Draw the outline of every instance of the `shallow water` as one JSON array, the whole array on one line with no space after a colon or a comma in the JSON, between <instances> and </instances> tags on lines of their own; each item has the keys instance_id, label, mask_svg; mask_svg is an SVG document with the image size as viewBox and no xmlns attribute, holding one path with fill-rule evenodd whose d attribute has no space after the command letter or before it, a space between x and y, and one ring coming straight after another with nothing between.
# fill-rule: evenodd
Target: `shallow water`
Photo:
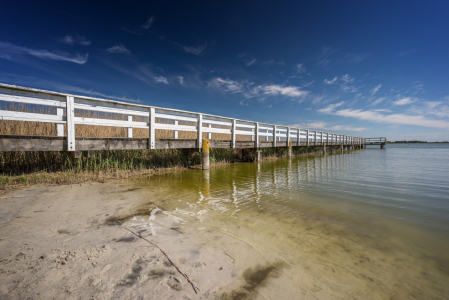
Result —
<instances>
[{"instance_id":1,"label":"shallow water","mask_svg":"<svg viewBox=\"0 0 449 300\"><path fill-rule=\"evenodd\" d=\"M281 290L285 298L302 296L306 298L358 298L371 299L398 298L437 299L447 296L449 277L449 168L449 145L388 145L386 151L376 148L333 154L256 163L239 163L216 168L209 171L191 170L137 179L131 182L148 193L151 204L187 220L183 225L184 229L204 236L205 244L214 242L218 235L225 235L236 242L220 245L233 253L236 267L235 273L245 279L245 274L259 268L275 275L269 281L265 276L263 285L247 282L234 290L238 295L239 289L246 293L254 286L264 298L275 297ZM253 252L258 254L257 260L251 260Z\"/></svg>"}]
</instances>

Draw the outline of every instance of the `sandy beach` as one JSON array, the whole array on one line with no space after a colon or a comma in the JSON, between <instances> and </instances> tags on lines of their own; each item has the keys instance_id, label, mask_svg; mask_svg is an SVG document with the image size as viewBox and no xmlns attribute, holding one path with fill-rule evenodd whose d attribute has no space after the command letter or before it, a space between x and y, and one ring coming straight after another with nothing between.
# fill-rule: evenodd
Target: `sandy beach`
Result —
<instances>
[{"instance_id":1,"label":"sandy beach","mask_svg":"<svg viewBox=\"0 0 449 300\"><path fill-rule=\"evenodd\" d=\"M349 299L392 299L419 298L425 295L427 299L438 299L444 292L442 278L432 266L436 263L431 259L414 262L415 254L396 251L393 240L382 244L367 233L357 236L337 224L327 224L306 216L287 217L292 213L287 204L283 212L272 212L269 206L257 205L250 209L229 210L225 199L208 198L208 188L200 192L198 200L191 202L175 193L171 196L166 187L155 180L151 189L145 188L143 183L132 181L116 181L69 186L35 187L19 190L2 195L0 205L0 299ZM194 285L190 284L155 245L160 247L181 272L185 273ZM152 244L132 234L128 229L149 240Z\"/></svg>"}]
</instances>

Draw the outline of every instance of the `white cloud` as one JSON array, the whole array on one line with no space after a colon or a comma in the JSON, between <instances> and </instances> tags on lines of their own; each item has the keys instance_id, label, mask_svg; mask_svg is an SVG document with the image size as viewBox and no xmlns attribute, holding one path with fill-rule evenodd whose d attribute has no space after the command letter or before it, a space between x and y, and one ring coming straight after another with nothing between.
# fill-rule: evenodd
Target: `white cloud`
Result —
<instances>
[{"instance_id":1,"label":"white cloud","mask_svg":"<svg viewBox=\"0 0 449 300\"><path fill-rule=\"evenodd\" d=\"M344 105L344 101L334 104L331 104L325 108L320 109L317 111L330 114L334 109L342 105L343 103Z\"/></svg>"},{"instance_id":2,"label":"white cloud","mask_svg":"<svg viewBox=\"0 0 449 300\"><path fill-rule=\"evenodd\" d=\"M359 127L355 127L348 125L331 125L323 121L315 121L317 122L313 122L301 124L288 125L294 127L304 128L308 128L316 130L318 129L330 131L332 132L345 130L346 131L352 131L359 132L367 130L367 128Z\"/></svg>"},{"instance_id":3,"label":"white cloud","mask_svg":"<svg viewBox=\"0 0 449 300\"><path fill-rule=\"evenodd\" d=\"M353 109L349 109L335 110L336 106L331 105L323 109L317 110L325 113L339 116L356 118L362 120L367 120L376 122L380 123L384 123L404 125L414 125L426 127L449 129L449 122L442 120L432 120L420 115L416 116L407 115L403 114L383 114L378 111L372 110Z\"/></svg>"},{"instance_id":4,"label":"white cloud","mask_svg":"<svg viewBox=\"0 0 449 300\"><path fill-rule=\"evenodd\" d=\"M64 52L60 52L56 53L45 50L37 50L19 46L13 45L14 44L0 42L0 49L2 49L6 52L20 54L25 54L40 58L41 59L45 59L59 61L65 61L80 64L85 64L88 59L88 54L82 55L77 54L75 55L71 55Z\"/></svg>"},{"instance_id":5,"label":"white cloud","mask_svg":"<svg viewBox=\"0 0 449 300\"><path fill-rule=\"evenodd\" d=\"M386 101L386 97L383 97L379 98L372 103L373 106L378 105L376 104L382 103L385 99Z\"/></svg>"},{"instance_id":6,"label":"white cloud","mask_svg":"<svg viewBox=\"0 0 449 300\"><path fill-rule=\"evenodd\" d=\"M184 46L174 43L176 45L182 48L186 53L190 53L199 56L207 47L207 40L203 45L193 46Z\"/></svg>"},{"instance_id":7,"label":"white cloud","mask_svg":"<svg viewBox=\"0 0 449 300\"><path fill-rule=\"evenodd\" d=\"M184 77L182 76L177 76L180 81L180 84L183 85Z\"/></svg>"},{"instance_id":8,"label":"white cloud","mask_svg":"<svg viewBox=\"0 0 449 300\"><path fill-rule=\"evenodd\" d=\"M70 35L66 35L64 38L59 39L59 42L69 45L73 45L78 44L84 46L89 46L91 43L91 41L87 40L85 37L77 35L75 36Z\"/></svg>"},{"instance_id":9,"label":"white cloud","mask_svg":"<svg viewBox=\"0 0 449 300\"><path fill-rule=\"evenodd\" d=\"M352 78L349 74L345 74L339 79L344 82L341 85L341 89L344 91L356 92L359 89L354 86L350 85L350 84L354 82L354 78Z\"/></svg>"},{"instance_id":10,"label":"white cloud","mask_svg":"<svg viewBox=\"0 0 449 300\"><path fill-rule=\"evenodd\" d=\"M338 79L339 78L335 77L331 80L325 79L324 82L326 84L330 84L328 85L333 84L338 80Z\"/></svg>"},{"instance_id":11,"label":"white cloud","mask_svg":"<svg viewBox=\"0 0 449 300\"><path fill-rule=\"evenodd\" d=\"M148 19L147 20L143 26L142 24L142 28L146 29L150 29L155 19L156 18L152 17Z\"/></svg>"},{"instance_id":12,"label":"white cloud","mask_svg":"<svg viewBox=\"0 0 449 300\"><path fill-rule=\"evenodd\" d=\"M286 86L273 84L265 85L260 85L252 88L253 83L249 83L246 81L238 81L217 77L208 82L208 86L225 92L236 93L243 93L244 97L248 98L264 96L285 96L293 98L302 98L308 95L309 91L302 90L300 87L294 86Z\"/></svg>"},{"instance_id":13,"label":"white cloud","mask_svg":"<svg viewBox=\"0 0 449 300\"><path fill-rule=\"evenodd\" d=\"M162 76L157 76L159 77L154 77L154 79L157 83L161 83L168 84L167 78Z\"/></svg>"},{"instance_id":14,"label":"white cloud","mask_svg":"<svg viewBox=\"0 0 449 300\"><path fill-rule=\"evenodd\" d=\"M298 73L302 73L306 71L306 70L302 63L298 64L297 63L296 68Z\"/></svg>"},{"instance_id":15,"label":"white cloud","mask_svg":"<svg viewBox=\"0 0 449 300\"><path fill-rule=\"evenodd\" d=\"M230 80L226 80L218 77L213 79L209 82L208 87L211 87L222 90L226 92L237 93L243 92L243 88L242 84L236 81Z\"/></svg>"},{"instance_id":16,"label":"white cloud","mask_svg":"<svg viewBox=\"0 0 449 300\"><path fill-rule=\"evenodd\" d=\"M128 55L132 53L122 44L118 45L116 45L111 47L107 49L106 48L106 52L113 54L126 54Z\"/></svg>"},{"instance_id":17,"label":"white cloud","mask_svg":"<svg viewBox=\"0 0 449 300\"><path fill-rule=\"evenodd\" d=\"M321 52L317 57L317 65L323 67L325 67L331 62L330 57L335 51L333 50L329 47L322 47L322 51Z\"/></svg>"},{"instance_id":18,"label":"white cloud","mask_svg":"<svg viewBox=\"0 0 449 300\"><path fill-rule=\"evenodd\" d=\"M256 88L261 91L262 91L263 94L275 96L278 95L282 95L290 97L303 97L308 95L310 93L307 91L301 90L299 87L293 86L269 85L264 85L266 86L260 86Z\"/></svg>"},{"instance_id":19,"label":"white cloud","mask_svg":"<svg viewBox=\"0 0 449 300\"><path fill-rule=\"evenodd\" d=\"M255 58L250 61L246 63L246 66L250 66L256 62L258 60Z\"/></svg>"},{"instance_id":20,"label":"white cloud","mask_svg":"<svg viewBox=\"0 0 449 300\"><path fill-rule=\"evenodd\" d=\"M383 84L380 84L378 85L371 90L372 95L373 95L379 90L382 85Z\"/></svg>"},{"instance_id":21,"label":"white cloud","mask_svg":"<svg viewBox=\"0 0 449 300\"><path fill-rule=\"evenodd\" d=\"M406 105L416 102L416 100L414 100L409 97L406 97L395 101L393 101L393 105L399 106L402 105Z\"/></svg>"}]
</instances>

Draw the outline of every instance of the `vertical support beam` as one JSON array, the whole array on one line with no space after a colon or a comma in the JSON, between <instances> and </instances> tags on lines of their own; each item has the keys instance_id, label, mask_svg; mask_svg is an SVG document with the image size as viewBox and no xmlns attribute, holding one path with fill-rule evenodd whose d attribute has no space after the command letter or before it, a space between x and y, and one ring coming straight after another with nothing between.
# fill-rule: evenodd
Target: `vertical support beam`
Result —
<instances>
[{"instance_id":1,"label":"vertical support beam","mask_svg":"<svg viewBox=\"0 0 449 300\"><path fill-rule=\"evenodd\" d=\"M149 108L149 134L148 149L155 149L155 108Z\"/></svg>"},{"instance_id":2,"label":"vertical support beam","mask_svg":"<svg viewBox=\"0 0 449 300\"><path fill-rule=\"evenodd\" d=\"M265 137L265 141L268 141L268 136L267 134ZM264 131L268 134L269 132L269 130L267 129Z\"/></svg>"},{"instance_id":3,"label":"vertical support beam","mask_svg":"<svg viewBox=\"0 0 449 300\"><path fill-rule=\"evenodd\" d=\"M301 131L299 127L297 130L297 146L300 146L300 131Z\"/></svg>"},{"instance_id":4,"label":"vertical support beam","mask_svg":"<svg viewBox=\"0 0 449 300\"><path fill-rule=\"evenodd\" d=\"M57 125L56 123L57 136L64 136L64 124L62 123L58 123ZM63 108L57 108L56 111L56 115L59 116L63 116Z\"/></svg>"},{"instance_id":5,"label":"vertical support beam","mask_svg":"<svg viewBox=\"0 0 449 300\"><path fill-rule=\"evenodd\" d=\"M203 141L202 135L203 131L202 129L203 127L202 114L198 114L197 117L197 148L202 148L202 139Z\"/></svg>"},{"instance_id":6,"label":"vertical support beam","mask_svg":"<svg viewBox=\"0 0 449 300\"><path fill-rule=\"evenodd\" d=\"M210 153L209 146L209 140L207 139L202 139L202 169L205 170L209 170L210 166L209 153Z\"/></svg>"},{"instance_id":7,"label":"vertical support beam","mask_svg":"<svg viewBox=\"0 0 449 300\"><path fill-rule=\"evenodd\" d=\"M309 147L309 130L306 130L306 146Z\"/></svg>"},{"instance_id":8,"label":"vertical support beam","mask_svg":"<svg viewBox=\"0 0 449 300\"><path fill-rule=\"evenodd\" d=\"M132 138L133 134L132 133L132 127L128 127L127 130L127 136L128 138ZM133 116L128 116L128 122L132 122L133 120Z\"/></svg>"},{"instance_id":9,"label":"vertical support beam","mask_svg":"<svg viewBox=\"0 0 449 300\"><path fill-rule=\"evenodd\" d=\"M259 123L255 123L255 143L254 147L256 148L256 152L258 151L259 145Z\"/></svg>"},{"instance_id":10,"label":"vertical support beam","mask_svg":"<svg viewBox=\"0 0 449 300\"><path fill-rule=\"evenodd\" d=\"M207 139L210 140L211 138L211 132L208 132L207 135ZM208 126L206 127L211 128L212 124L208 124Z\"/></svg>"},{"instance_id":11,"label":"vertical support beam","mask_svg":"<svg viewBox=\"0 0 449 300\"><path fill-rule=\"evenodd\" d=\"M231 137L231 147L234 148L235 148L235 144L236 138L235 134L236 130L236 120L234 119L232 120Z\"/></svg>"},{"instance_id":12,"label":"vertical support beam","mask_svg":"<svg viewBox=\"0 0 449 300\"><path fill-rule=\"evenodd\" d=\"M277 128L276 130L276 125L273 125L273 147L276 147L276 134Z\"/></svg>"},{"instance_id":13,"label":"vertical support beam","mask_svg":"<svg viewBox=\"0 0 449 300\"><path fill-rule=\"evenodd\" d=\"M174 139L178 139L178 130L174 130L173 133L173 137ZM178 126L179 125L179 121L177 120L175 120L174 123L175 126Z\"/></svg>"},{"instance_id":14,"label":"vertical support beam","mask_svg":"<svg viewBox=\"0 0 449 300\"><path fill-rule=\"evenodd\" d=\"M287 127L287 146L291 147L289 146L290 144L290 139L291 141L290 134L290 127Z\"/></svg>"},{"instance_id":15,"label":"vertical support beam","mask_svg":"<svg viewBox=\"0 0 449 300\"><path fill-rule=\"evenodd\" d=\"M287 154L287 158L290 159L292 158L292 143L290 140L287 144L288 148Z\"/></svg>"},{"instance_id":16,"label":"vertical support beam","mask_svg":"<svg viewBox=\"0 0 449 300\"><path fill-rule=\"evenodd\" d=\"M322 146L324 142L323 139L323 132L320 132L320 140Z\"/></svg>"},{"instance_id":17,"label":"vertical support beam","mask_svg":"<svg viewBox=\"0 0 449 300\"><path fill-rule=\"evenodd\" d=\"M317 131L314 131L314 145L317 146Z\"/></svg>"},{"instance_id":18,"label":"vertical support beam","mask_svg":"<svg viewBox=\"0 0 449 300\"><path fill-rule=\"evenodd\" d=\"M66 117L67 124L67 151L76 151L75 146L75 126L74 119L75 121L74 110L75 112L74 103L74 97L72 96L67 96L66 99L66 110L67 118Z\"/></svg>"},{"instance_id":19,"label":"vertical support beam","mask_svg":"<svg viewBox=\"0 0 449 300\"><path fill-rule=\"evenodd\" d=\"M251 137L251 141L255 141L255 136L252 135ZM254 133L255 133L255 129L253 128L251 128L251 132Z\"/></svg>"}]
</instances>

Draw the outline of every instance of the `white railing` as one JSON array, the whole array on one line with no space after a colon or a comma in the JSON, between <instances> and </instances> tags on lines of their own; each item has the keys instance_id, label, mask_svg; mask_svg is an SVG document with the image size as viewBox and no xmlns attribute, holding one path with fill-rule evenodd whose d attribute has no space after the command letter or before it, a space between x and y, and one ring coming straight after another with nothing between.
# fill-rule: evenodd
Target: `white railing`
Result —
<instances>
[{"instance_id":1,"label":"white railing","mask_svg":"<svg viewBox=\"0 0 449 300\"><path fill-rule=\"evenodd\" d=\"M0 110L0 120L47 122L56 124L58 136L64 136L64 124L66 124L67 151L75 151L75 128L76 124L122 127L127 128L127 137L132 138L133 128L144 128L149 130L149 149L155 149L155 129L173 130L173 138L177 140L179 131L197 132L197 147L202 148L202 134L207 132L207 138L211 139L211 133L222 133L231 135L231 147L236 147L236 135L250 136L257 149L261 142L272 142L274 148L277 142L285 142L295 141L299 143L304 141L306 146L319 145L325 142L329 145L352 144L363 144L363 138L338 134L249 121L212 115L158 107L67 94L9 85L0 83L0 101L35 105L39 107L46 106L56 108L56 115L50 114L21 112L9 110ZM128 120L118 120L90 117L75 117L75 109L104 113L126 115ZM168 120L173 124L155 122L156 118ZM135 120L135 116L149 118L144 122ZM180 125L179 121L186 122L191 122L192 125Z\"/></svg>"},{"instance_id":2,"label":"white railing","mask_svg":"<svg viewBox=\"0 0 449 300\"><path fill-rule=\"evenodd\" d=\"M364 141L365 139L365 144L382 144L387 142L387 139L384 137L375 137L373 138L365 138Z\"/></svg>"}]
</instances>

